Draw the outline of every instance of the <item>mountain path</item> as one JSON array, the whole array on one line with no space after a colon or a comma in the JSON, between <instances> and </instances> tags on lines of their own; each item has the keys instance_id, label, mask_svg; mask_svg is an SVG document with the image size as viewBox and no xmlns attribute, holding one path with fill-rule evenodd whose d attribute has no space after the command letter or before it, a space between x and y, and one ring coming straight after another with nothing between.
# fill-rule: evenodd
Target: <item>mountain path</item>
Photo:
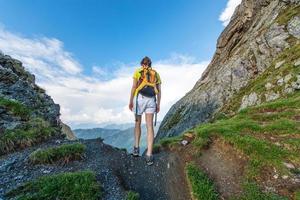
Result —
<instances>
[{"instance_id":1,"label":"mountain path","mask_svg":"<svg viewBox=\"0 0 300 200\"><path fill-rule=\"evenodd\" d=\"M190 193L187 187L184 171L184 162L179 155L173 152L162 152L155 155L155 163L151 166L147 166L143 157L136 158L121 150L105 144L99 139L92 140L79 140L87 146L85 158L83 160L71 162L65 165L33 165L29 164L28 159L30 153L39 148L44 148L61 144L74 142L64 140L60 141L55 140L10 154L0 157L0 198L5 199L4 194L8 191L28 181L33 180L39 177L64 172L70 172L86 170L93 170L96 174L97 180L102 186L104 190L103 195L103 200L121 200L126 198L126 191L131 190L139 193L142 200L190 200Z\"/></svg>"}]
</instances>

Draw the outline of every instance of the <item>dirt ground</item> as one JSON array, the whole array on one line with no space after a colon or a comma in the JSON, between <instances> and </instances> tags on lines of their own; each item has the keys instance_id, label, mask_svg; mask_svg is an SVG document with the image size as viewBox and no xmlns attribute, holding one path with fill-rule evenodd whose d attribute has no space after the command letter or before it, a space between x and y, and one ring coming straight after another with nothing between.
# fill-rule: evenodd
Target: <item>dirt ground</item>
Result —
<instances>
[{"instance_id":1,"label":"dirt ground","mask_svg":"<svg viewBox=\"0 0 300 200\"><path fill-rule=\"evenodd\" d=\"M231 145L225 143L219 139L214 139L210 145L205 149L195 149L192 145L188 145L184 147L179 145L169 150L179 155L182 163L194 162L196 164L212 179L220 196L220 199L228 199L233 196L238 195L242 193L242 189L241 187L244 170L244 166L246 165L247 160L241 156L243 155L238 155L237 151L233 149ZM182 169L183 173L185 171Z\"/></svg>"},{"instance_id":2,"label":"dirt ground","mask_svg":"<svg viewBox=\"0 0 300 200\"><path fill-rule=\"evenodd\" d=\"M242 179L244 171L244 167L246 162L242 155L238 155L237 151L235 150L229 145L225 143L219 139L215 139L208 150L203 150L201 157L196 161L199 165L208 175L214 182L221 197L221 199L227 199L234 196L241 194L242 190L241 185L243 180Z\"/></svg>"}]
</instances>

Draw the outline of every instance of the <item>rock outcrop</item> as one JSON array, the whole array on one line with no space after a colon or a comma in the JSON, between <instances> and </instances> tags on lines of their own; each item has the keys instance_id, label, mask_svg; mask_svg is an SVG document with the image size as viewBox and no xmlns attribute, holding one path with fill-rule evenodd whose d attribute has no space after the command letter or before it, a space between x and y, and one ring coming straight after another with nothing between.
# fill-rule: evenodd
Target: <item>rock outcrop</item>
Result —
<instances>
[{"instance_id":1,"label":"rock outcrop","mask_svg":"<svg viewBox=\"0 0 300 200\"><path fill-rule=\"evenodd\" d=\"M35 77L24 69L21 62L8 56L1 53L0 56L0 98L10 101L14 101L19 103L27 109L30 113L30 117L39 117L50 123L51 127L60 127L60 108L58 104L55 104L51 97L46 94L44 89L41 88L35 84ZM26 123L26 119L18 116L14 116L11 112L4 107L0 105L0 131L3 132L8 129L14 129L20 127Z\"/></svg>"},{"instance_id":2,"label":"rock outcrop","mask_svg":"<svg viewBox=\"0 0 300 200\"><path fill-rule=\"evenodd\" d=\"M211 62L193 89L175 104L170 109L162 122L157 135L156 141L164 137L179 135L184 131L193 127L200 123L206 122L212 119L217 112L238 92L252 80L263 73L273 62L278 55L295 44L299 44L300 0L244 0L236 9L231 21L222 33L218 40L216 52ZM244 98L243 108L261 102L256 93L253 93L249 96ZM274 92L270 92L266 97L270 100L278 98L278 93ZM296 89L297 83L294 87Z\"/></svg>"},{"instance_id":3,"label":"rock outcrop","mask_svg":"<svg viewBox=\"0 0 300 200\"><path fill-rule=\"evenodd\" d=\"M77 138L73 132L70 127L62 122L61 123L61 131L63 135L65 135L68 140L76 140Z\"/></svg>"}]
</instances>

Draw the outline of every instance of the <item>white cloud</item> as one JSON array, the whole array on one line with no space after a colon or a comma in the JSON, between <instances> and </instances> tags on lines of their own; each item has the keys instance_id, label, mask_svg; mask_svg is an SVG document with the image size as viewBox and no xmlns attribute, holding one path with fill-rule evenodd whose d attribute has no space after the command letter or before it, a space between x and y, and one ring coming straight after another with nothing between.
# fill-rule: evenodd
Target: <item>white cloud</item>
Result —
<instances>
[{"instance_id":1,"label":"white cloud","mask_svg":"<svg viewBox=\"0 0 300 200\"><path fill-rule=\"evenodd\" d=\"M93 65L92 70L94 74L94 75L105 78L105 77L109 75L109 72L102 67L98 66L94 66Z\"/></svg>"},{"instance_id":2,"label":"white cloud","mask_svg":"<svg viewBox=\"0 0 300 200\"><path fill-rule=\"evenodd\" d=\"M227 26L229 23L232 16L234 12L236 7L241 3L241 0L228 0L226 7L221 14L219 18L220 21L222 21L222 24L225 26Z\"/></svg>"},{"instance_id":3,"label":"white cloud","mask_svg":"<svg viewBox=\"0 0 300 200\"><path fill-rule=\"evenodd\" d=\"M0 27L0 47L5 53L15 57L25 59L30 62L28 66L34 73L36 69L45 68L46 64L47 65L57 68L61 72L72 74L77 74L81 72L82 68L80 65L73 57L70 53L64 50L64 47L62 42L54 38L46 38L46 37L31 39L23 37L5 30L1 25ZM44 76L49 76L54 75L49 72ZM33 63L35 65L29 65Z\"/></svg>"},{"instance_id":4,"label":"white cloud","mask_svg":"<svg viewBox=\"0 0 300 200\"><path fill-rule=\"evenodd\" d=\"M32 39L21 36L0 28L0 48L3 52L21 60L26 68L36 75L38 84L45 88L48 94L52 96L56 103L61 105L62 120L72 126L73 128L88 124L90 126L98 126L104 123L124 123L133 122L134 118L133 114L128 109L128 104L129 96L132 80L132 75L137 65L118 64L119 68L113 72L109 73L114 75L108 80L101 78L108 72L99 66L92 67L93 72L102 76L88 76L83 74L81 65L74 58L71 53L64 50L62 41L52 38L36 38ZM162 87L162 100L161 111L158 116L160 121L173 103L174 103L193 87L195 83L200 77L209 62L197 62L194 58L178 54L174 54L169 59L158 61L153 63L153 67L159 72L163 82Z\"/></svg>"}]
</instances>

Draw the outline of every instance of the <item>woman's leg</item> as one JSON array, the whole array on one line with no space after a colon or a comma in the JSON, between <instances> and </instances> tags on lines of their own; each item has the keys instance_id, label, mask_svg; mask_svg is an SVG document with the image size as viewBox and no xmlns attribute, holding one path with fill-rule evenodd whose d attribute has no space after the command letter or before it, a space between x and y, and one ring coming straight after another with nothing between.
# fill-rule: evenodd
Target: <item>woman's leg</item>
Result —
<instances>
[{"instance_id":1,"label":"woman's leg","mask_svg":"<svg viewBox=\"0 0 300 200\"><path fill-rule=\"evenodd\" d=\"M137 121L135 123L135 127L134 131L135 135L135 147L139 147L141 134L141 122L142 116L137 116Z\"/></svg>"},{"instance_id":2,"label":"woman's leg","mask_svg":"<svg viewBox=\"0 0 300 200\"><path fill-rule=\"evenodd\" d=\"M152 113L146 113L146 118L147 134L147 154L148 156L152 155L153 144L154 138L153 119L154 114Z\"/></svg>"}]
</instances>

